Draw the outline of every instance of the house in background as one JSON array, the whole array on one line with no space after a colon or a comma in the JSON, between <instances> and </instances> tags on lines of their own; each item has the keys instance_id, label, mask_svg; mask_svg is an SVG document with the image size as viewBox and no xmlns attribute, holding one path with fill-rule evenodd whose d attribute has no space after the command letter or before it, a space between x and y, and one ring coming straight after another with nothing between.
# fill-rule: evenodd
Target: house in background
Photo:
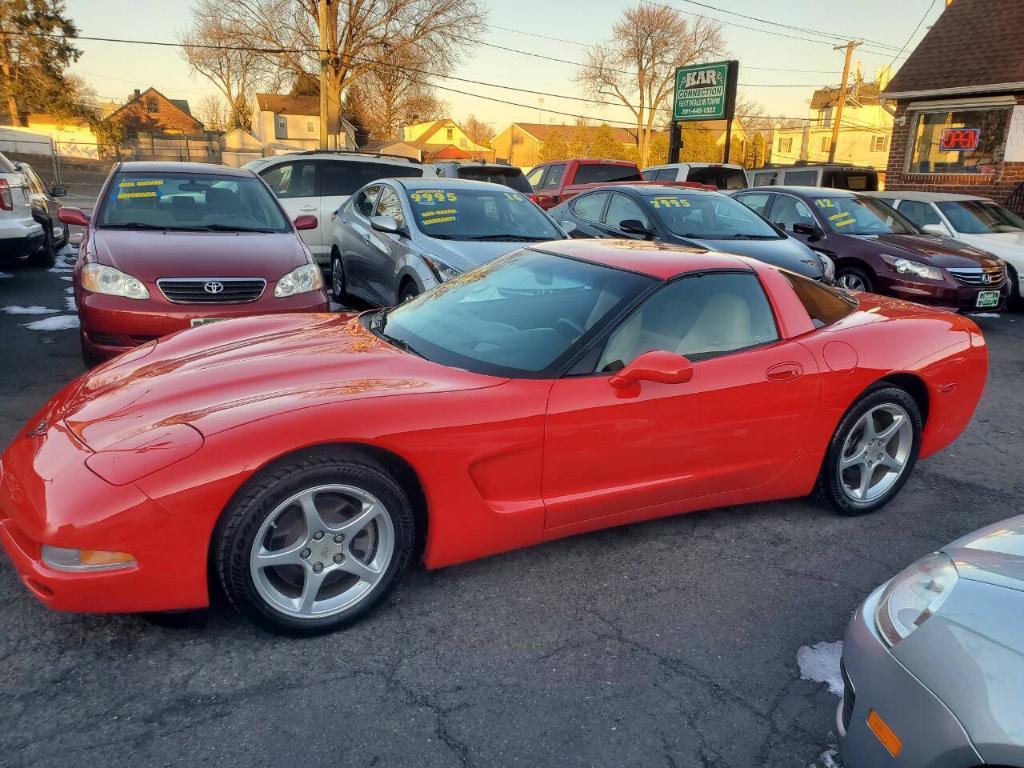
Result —
<instances>
[{"instance_id":1,"label":"house in background","mask_svg":"<svg viewBox=\"0 0 1024 768\"><path fill-rule=\"evenodd\" d=\"M298 96L257 93L254 101L251 135L261 143L264 156L299 151L320 149L320 100L318 96ZM342 131L332 138L332 146L342 149L356 149L355 128L346 120L342 119Z\"/></svg>"},{"instance_id":2,"label":"house in background","mask_svg":"<svg viewBox=\"0 0 1024 768\"><path fill-rule=\"evenodd\" d=\"M424 122L403 126L401 139L370 142L363 148L388 154L400 155L426 162L438 160L481 160L493 163L495 156L494 150L474 142L453 119L441 119L434 121Z\"/></svg>"},{"instance_id":3,"label":"house in background","mask_svg":"<svg viewBox=\"0 0 1024 768\"><path fill-rule=\"evenodd\" d=\"M100 156L97 139L87 120L81 117L55 115L39 113L29 113L25 120L26 125L22 127L6 127L12 137L8 140L18 142L21 153L28 149L27 154L50 155L51 150L64 157L71 157L96 159ZM14 146L6 145L9 151L15 152ZM23 134L22 136L14 136L15 132Z\"/></svg>"},{"instance_id":4,"label":"house in background","mask_svg":"<svg viewBox=\"0 0 1024 768\"><path fill-rule=\"evenodd\" d=\"M222 147L221 160L223 164L234 167L240 167L251 161L263 157L263 144L255 136L241 128L236 128L226 133L222 139Z\"/></svg>"},{"instance_id":5,"label":"house in background","mask_svg":"<svg viewBox=\"0 0 1024 768\"><path fill-rule=\"evenodd\" d=\"M882 66L873 82L864 82L858 62L843 108L839 137L834 162L875 168L883 181L889 152L889 142L893 124L894 107L882 94L890 76L888 68ZM792 128L776 128L773 132L771 152L772 164L787 165L802 161L813 163L828 162L839 90L838 86L815 90L810 101L809 120L804 126Z\"/></svg>"},{"instance_id":6,"label":"house in background","mask_svg":"<svg viewBox=\"0 0 1024 768\"><path fill-rule=\"evenodd\" d=\"M204 124L192 115L187 100L169 99L153 87L142 91L135 89L132 99L111 113L105 120L122 124L129 135L145 134L171 134L198 135L204 132Z\"/></svg>"},{"instance_id":7,"label":"house in background","mask_svg":"<svg viewBox=\"0 0 1024 768\"><path fill-rule=\"evenodd\" d=\"M491 142L498 161L525 168L531 168L539 163L542 145L556 132L561 134L561 138L568 143L582 130L584 138L592 139L598 130L598 126L582 126L562 124L549 124L517 122L510 125L494 137ZM635 151L636 145L635 133L619 126L612 129L615 138L623 147L625 151Z\"/></svg>"}]
</instances>

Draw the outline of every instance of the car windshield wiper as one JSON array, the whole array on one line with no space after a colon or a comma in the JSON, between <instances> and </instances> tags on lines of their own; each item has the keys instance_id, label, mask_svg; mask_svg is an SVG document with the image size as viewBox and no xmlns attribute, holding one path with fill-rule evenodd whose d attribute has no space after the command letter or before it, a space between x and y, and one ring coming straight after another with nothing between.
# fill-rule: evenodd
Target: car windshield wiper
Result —
<instances>
[{"instance_id":1,"label":"car windshield wiper","mask_svg":"<svg viewBox=\"0 0 1024 768\"><path fill-rule=\"evenodd\" d=\"M470 241L516 241L539 242L548 240L552 238L512 234L492 234L488 235L471 236L463 239Z\"/></svg>"},{"instance_id":2,"label":"car windshield wiper","mask_svg":"<svg viewBox=\"0 0 1024 768\"><path fill-rule=\"evenodd\" d=\"M711 238L707 239L736 240L769 240L780 239L778 235L737 234L736 234L734 235L729 235Z\"/></svg>"},{"instance_id":3,"label":"car windshield wiper","mask_svg":"<svg viewBox=\"0 0 1024 768\"><path fill-rule=\"evenodd\" d=\"M102 224L99 228L108 229L133 229L156 230L166 230L170 228L166 226L155 225L141 222L123 222L125 223Z\"/></svg>"},{"instance_id":4,"label":"car windshield wiper","mask_svg":"<svg viewBox=\"0 0 1024 768\"><path fill-rule=\"evenodd\" d=\"M269 228L243 227L214 223L195 228L200 230L222 232L242 232L265 233L274 233L276 230Z\"/></svg>"},{"instance_id":5,"label":"car windshield wiper","mask_svg":"<svg viewBox=\"0 0 1024 768\"><path fill-rule=\"evenodd\" d=\"M383 309L374 315L370 323L370 330L381 339L400 349L425 359L425 355L419 352L406 341L389 335L384 331L387 321L388 310Z\"/></svg>"}]
</instances>

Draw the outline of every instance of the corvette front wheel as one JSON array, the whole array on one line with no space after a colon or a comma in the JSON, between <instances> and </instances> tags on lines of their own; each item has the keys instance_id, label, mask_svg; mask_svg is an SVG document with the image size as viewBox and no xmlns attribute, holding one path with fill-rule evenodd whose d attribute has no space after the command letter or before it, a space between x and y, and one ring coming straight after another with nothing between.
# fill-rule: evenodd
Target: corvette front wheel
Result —
<instances>
[{"instance_id":1,"label":"corvette front wheel","mask_svg":"<svg viewBox=\"0 0 1024 768\"><path fill-rule=\"evenodd\" d=\"M819 476L816 491L822 500L841 514L858 515L876 511L894 498L908 478L916 462L920 446L922 427L921 411L915 400L904 390L894 386L883 385L870 390L855 403L841 421L832 439Z\"/></svg>"},{"instance_id":2,"label":"corvette front wheel","mask_svg":"<svg viewBox=\"0 0 1024 768\"><path fill-rule=\"evenodd\" d=\"M313 635L337 629L363 616L387 594L410 559L415 537L415 521L406 493L381 466L358 455L323 450L280 462L259 475L225 511L214 537L213 566L229 602L264 629L292 635Z\"/></svg>"}]
</instances>

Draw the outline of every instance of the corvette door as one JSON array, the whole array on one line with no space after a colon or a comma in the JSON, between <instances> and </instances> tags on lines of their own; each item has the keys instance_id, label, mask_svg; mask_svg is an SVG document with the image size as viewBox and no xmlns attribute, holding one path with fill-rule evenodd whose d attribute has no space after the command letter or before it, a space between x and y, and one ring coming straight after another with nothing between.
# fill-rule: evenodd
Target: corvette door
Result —
<instances>
[{"instance_id":1,"label":"corvette door","mask_svg":"<svg viewBox=\"0 0 1024 768\"><path fill-rule=\"evenodd\" d=\"M755 274L725 272L685 277L667 285L631 314L610 336L593 365L593 373L562 378L552 387L547 416L543 490L547 509L546 527L552 529L586 523L601 517L645 509L734 490L753 489L774 479L806 448L812 416L818 403L818 376L814 359L801 344L779 339L771 309ZM693 363L693 379L680 385L645 381L625 390L609 386L610 375L640 355L658 348L685 356Z\"/></svg>"}]
</instances>

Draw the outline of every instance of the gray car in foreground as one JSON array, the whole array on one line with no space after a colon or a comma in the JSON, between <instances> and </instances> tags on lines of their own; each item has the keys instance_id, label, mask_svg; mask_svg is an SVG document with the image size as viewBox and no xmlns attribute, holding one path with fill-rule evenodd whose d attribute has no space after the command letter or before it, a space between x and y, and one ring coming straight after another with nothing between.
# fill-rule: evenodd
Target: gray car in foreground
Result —
<instances>
[{"instance_id":1,"label":"gray car in foreground","mask_svg":"<svg viewBox=\"0 0 1024 768\"><path fill-rule=\"evenodd\" d=\"M331 261L331 281L333 298L341 303L350 294L381 307L399 304L462 273L519 248L525 243L567 239L567 233L522 193L499 184L455 179L395 179L372 182L355 193L336 215Z\"/></svg>"},{"instance_id":2,"label":"gray car in foreground","mask_svg":"<svg viewBox=\"0 0 1024 768\"><path fill-rule=\"evenodd\" d=\"M975 532L918 561L870 595L851 621L843 646L844 695L836 715L842 755L847 768L885 768L892 765L931 768L1024 767L1024 516L1018 516Z\"/></svg>"}]
</instances>

